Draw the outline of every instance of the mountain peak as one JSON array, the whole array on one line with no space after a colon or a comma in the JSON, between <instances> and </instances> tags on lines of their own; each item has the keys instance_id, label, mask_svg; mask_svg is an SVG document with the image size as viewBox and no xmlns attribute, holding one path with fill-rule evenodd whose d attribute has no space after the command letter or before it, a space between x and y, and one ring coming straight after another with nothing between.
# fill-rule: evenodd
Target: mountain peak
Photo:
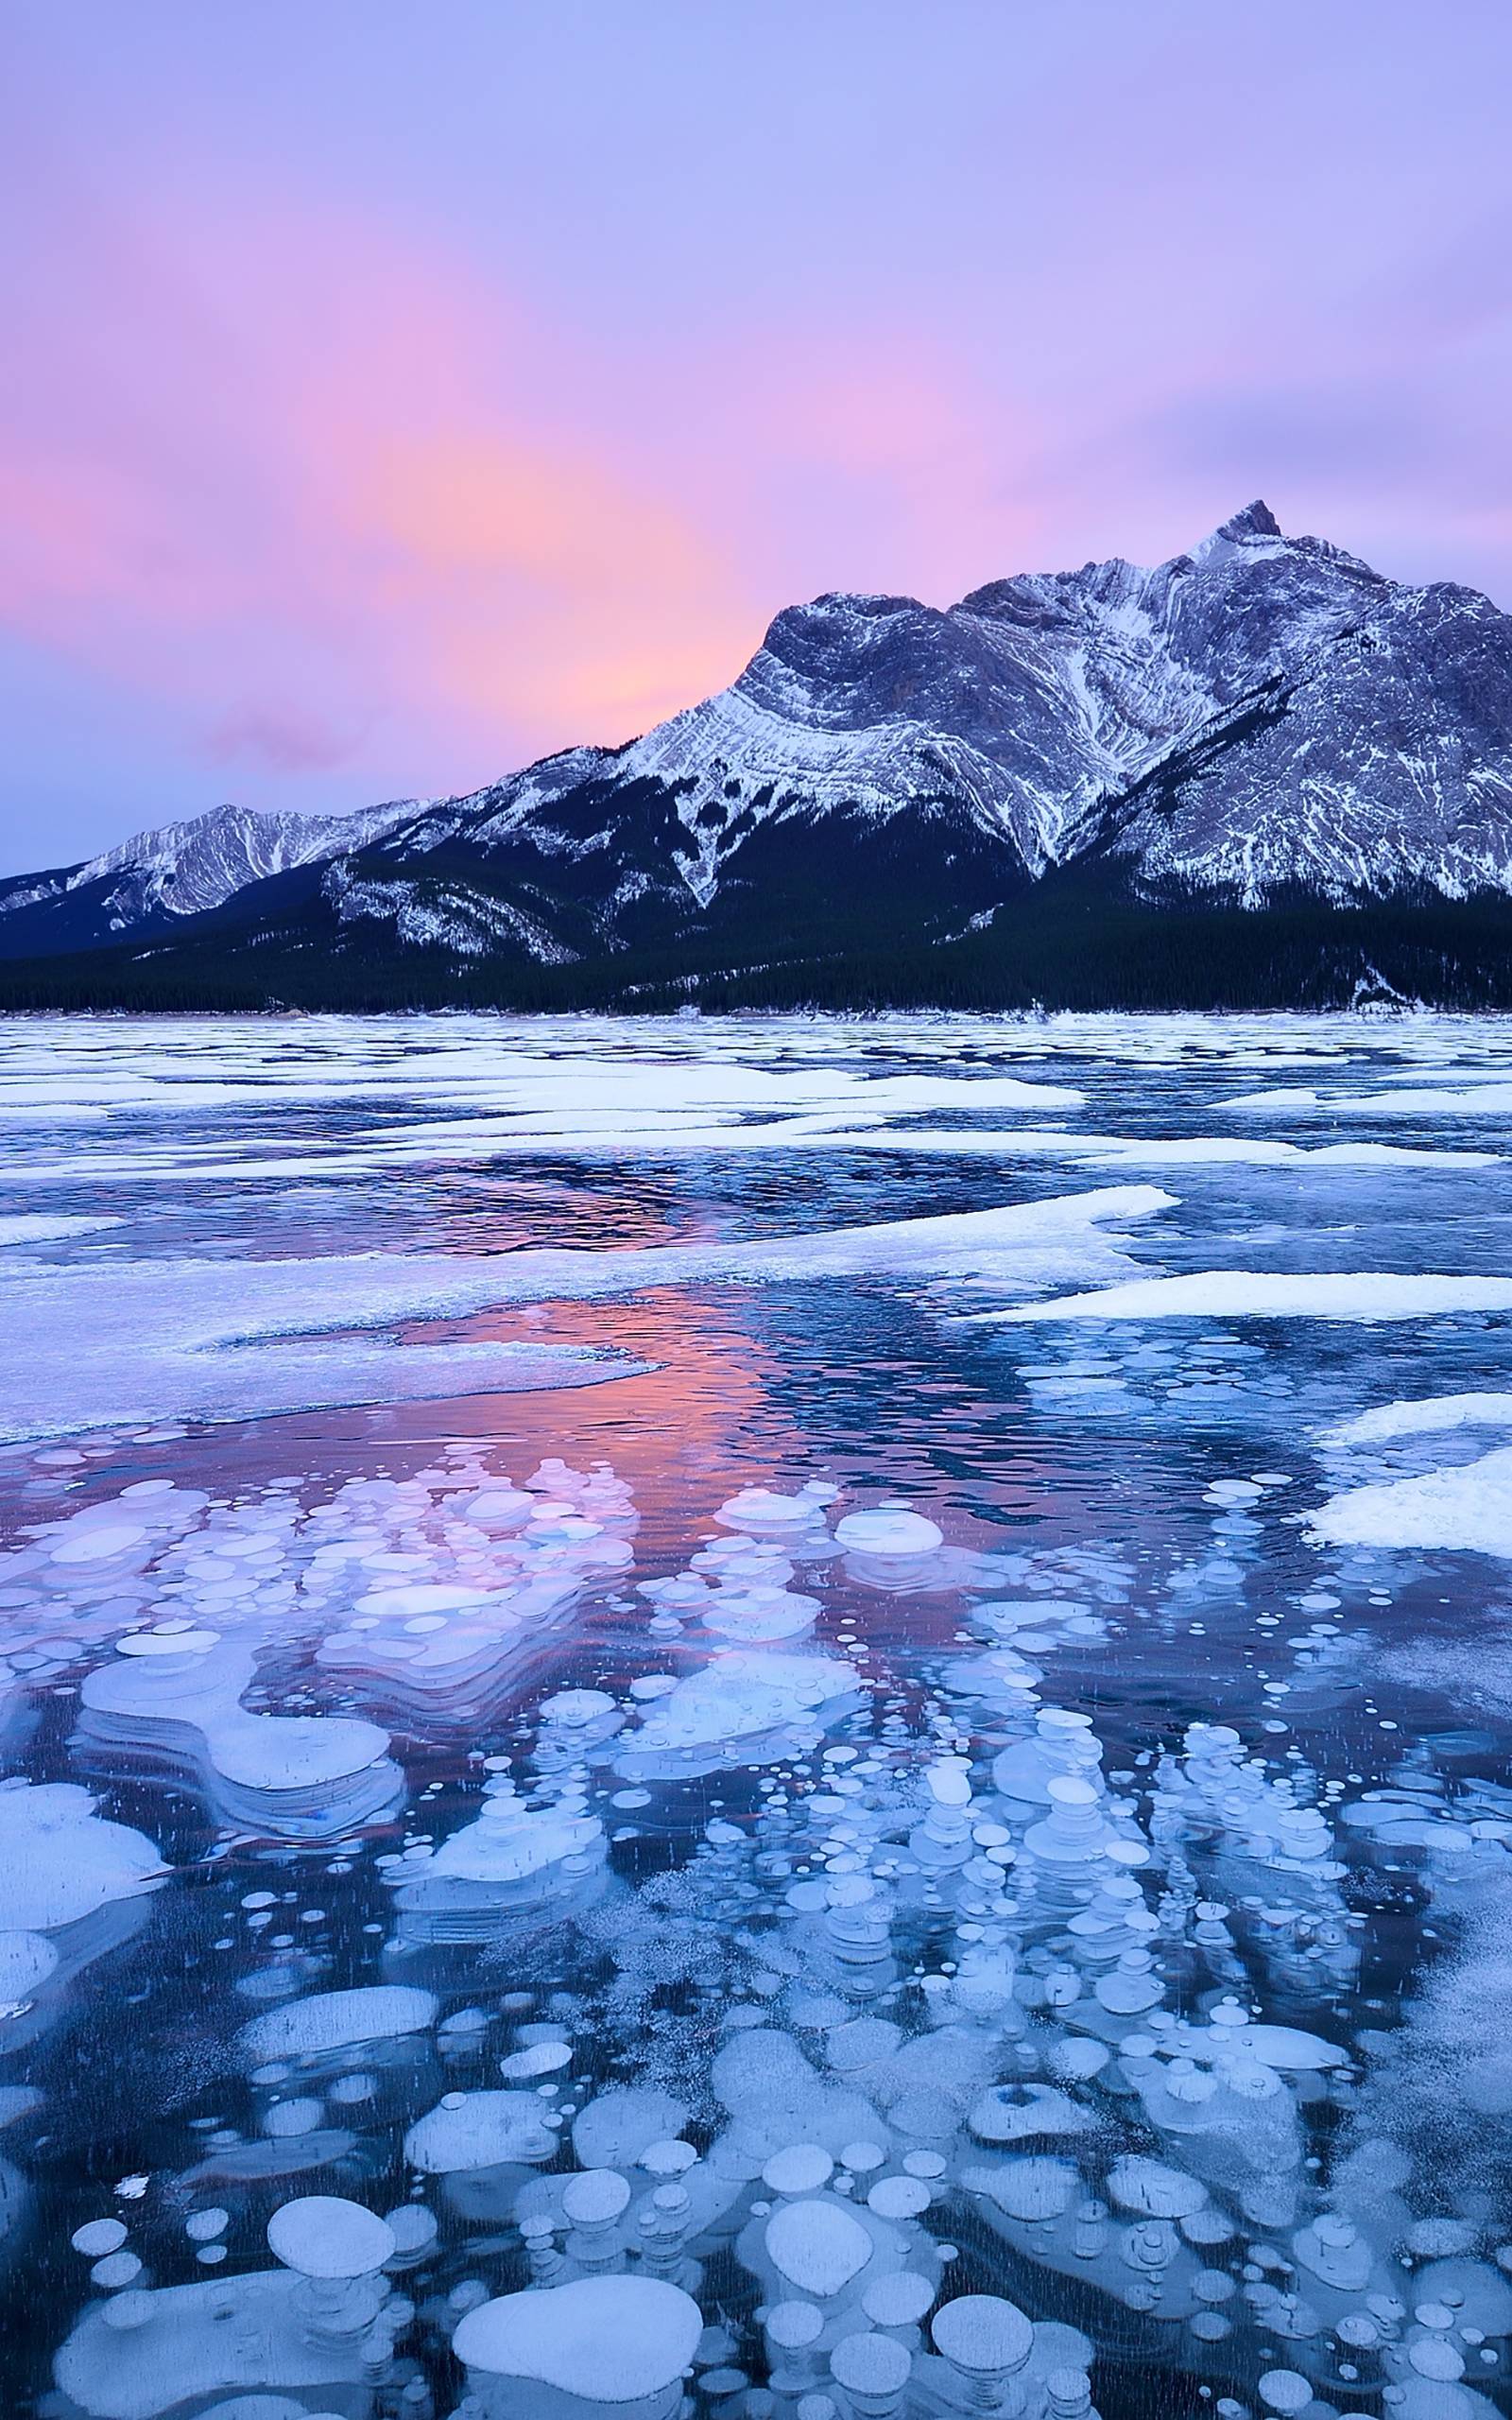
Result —
<instances>
[{"instance_id":1,"label":"mountain peak","mask_svg":"<svg viewBox=\"0 0 1512 2420\"><path fill-rule=\"evenodd\" d=\"M1202 566L1223 559L1239 550L1247 556L1273 554L1284 549L1287 544L1277 519L1263 501L1257 498L1224 523L1192 550L1190 561Z\"/></svg>"},{"instance_id":2,"label":"mountain peak","mask_svg":"<svg viewBox=\"0 0 1512 2420\"><path fill-rule=\"evenodd\" d=\"M1280 525L1272 511L1263 499L1255 499L1224 524L1215 534L1228 541L1238 541L1250 536L1280 538L1283 535Z\"/></svg>"}]
</instances>

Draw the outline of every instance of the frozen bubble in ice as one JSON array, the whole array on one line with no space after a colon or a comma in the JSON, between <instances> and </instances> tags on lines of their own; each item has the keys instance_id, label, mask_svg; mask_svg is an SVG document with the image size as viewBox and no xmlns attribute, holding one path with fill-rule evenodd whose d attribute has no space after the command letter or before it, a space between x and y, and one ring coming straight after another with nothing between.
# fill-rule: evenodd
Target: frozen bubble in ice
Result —
<instances>
[{"instance_id":1,"label":"frozen bubble in ice","mask_svg":"<svg viewBox=\"0 0 1512 2420\"><path fill-rule=\"evenodd\" d=\"M1289 2072L1318 2071L1349 2064L1349 2052L1320 2037L1295 2028L1260 2024L1246 2024L1231 2028L1223 2046L1226 2052L1236 2050L1268 2067Z\"/></svg>"},{"instance_id":2,"label":"frozen bubble in ice","mask_svg":"<svg viewBox=\"0 0 1512 2420\"><path fill-rule=\"evenodd\" d=\"M176 1629L157 1628L127 1634L116 1642L118 1652L128 1656L153 1657L204 1653L220 1643L221 1634L211 1630L189 1627Z\"/></svg>"},{"instance_id":3,"label":"frozen bubble in ice","mask_svg":"<svg viewBox=\"0 0 1512 2420\"><path fill-rule=\"evenodd\" d=\"M925 1780L930 1795L937 1806L953 1808L962 1807L970 1804L972 1796L968 1760L957 1756L935 1759L925 1770Z\"/></svg>"},{"instance_id":4,"label":"frozen bubble in ice","mask_svg":"<svg viewBox=\"0 0 1512 2420\"><path fill-rule=\"evenodd\" d=\"M612 2405L635 2403L672 2388L689 2367L703 2332L703 2316L691 2297L674 2285L644 2276L615 2275L579 2279L555 2288L526 2290L489 2301L465 2314L453 2338L454 2353L469 2368L488 2377L531 2380L590 2402Z\"/></svg>"},{"instance_id":5,"label":"frozen bubble in ice","mask_svg":"<svg viewBox=\"0 0 1512 2420\"><path fill-rule=\"evenodd\" d=\"M154 1888L166 1875L156 1849L142 1833L97 1816L90 1791L70 1783L47 1783L0 1789L0 1902L9 1922L18 1932L46 1932L92 1915L107 1904Z\"/></svg>"},{"instance_id":6,"label":"frozen bubble in ice","mask_svg":"<svg viewBox=\"0 0 1512 2420\"><path fill-rule=\"evenodd\" d=\"M143 2263L139 2257L128 2250L122 2250L107 2256L94 2264L90 2273L93 2283L106 2290L117 2290L133 2285L143 2273Z\"/></svg>"},{"instance_id":7,"label":"frozen bubble in ice","mask_svg":"<svg viewBox=\"0 0 1512 2420\"><path fill-rule=\"evenodd\" d=\"M721 1636L748 1641L760 1641L794 1637L812 1627L821 1609L818 1599L781 1588L757 1586L739 1590L721 1590L707 1603L702 1616L705 1628Z\"/></svg>"},{"instance_id":8,"label":"frozen bubble in ice","mask_svg":"<svg viewBox=\"0 0 1512 2420\"><path fill-rule=\"evenodd\" d=\"M871 2141L855 2141L845 2145L840 2154L842 2166L856 2174L868 2174L885 2164L886 2153L883 2147Z\"/></svg>"},{"instance_id":9,"label":"frozen bubble in ice","mask_svg":"<svg viewBox=\"0 0 1512 2420\"><path fill-rule=\"evenodd\" d=\"M382 2267L394 2253L394 2237L387 2222L362 2204L341 2197L312 2195L292 2200L275 2211L266 2227L267 2241L276 2258L286 2267L309 2278L348 2279L365 2275Z\"/></svg>"},{"instance_id":10,"label":"frozen bubble in ice","mask_svg":"<svg viewBox=\"0 0 1512 2420\"><path fill-rule=\"evenodd\" d=\"M1308 2378L1297 2370L1278 2369L1263 2374L1259 2382L1261 2398L1271 2411L1280 2414L1296 2414L1314 2400L1314 2389Z\"/></svg>"},{"instance_id":11,"label":"frozen bubble in ice","mask_svg":"<svg viewBox=\"0 0 1512 2420\"><path fill-rule=\"evenodd\" d=\"M1418 2221L1410 2228L1405 2238L1406 2249L1417 2257L1434 2259L1454 2256L1471 2251L1477 2239L1475 2227L1462 2219L1439 2216Z\"/></svg>"},{"instance_id":12,"label":"frozen bubble in ice","mask_svg":"<svg viewBox=\"0 0 1512 2420\"><path fill-rule=\"evenodd\" d=\"M1112 2055L1108 2046L1091 2037L1073 2037L1056 2048L1049 2056L1051 2071L1065 2081L1085 2081L1102 2071Z\"/></svg>"},{"instance_id":13,"label":"frozen bubble in ice","mask_svg":"<svg viewBox=\"0 0 1512 2420\"><path fill-rule=\"evenodd\" d=\"M970 2190L982 2192L1011 2219L1027 2222L1057 2217L1067 2208L1080 2187L1080 2175L1071 2161L1047 2155L1028 2155L1006 2158L989 2169L970 2169L963 2180Z\"/></svg>"},{"instance_id":14,"label":"frozen bubble in ice","mask_svg":"<svg viewBox=\"0 0 1512 2420\"><path fill-rule=\"evenodd\" d=\"M970 2131L983 2143L1003 2144L1036 2136L1078 2135L1090 2131L1093 2122L1087 2112L1057 2088L1031 2082L1022 2085L1002 2084L991 2086L973 2102L968 2117Z\"/></svg>"},{"instance_id":15,"label":"frozen bubble in ice","mask_svg":"<svg viewBox=\"0 0 1512 2420\"><path fill-rule=\"evenodd\" d=\"M507 2082L515 2083L535 2080L558 2072L572 2064L573 2054L570 2043L551 2041L534 2043L520 2050L507 2056L500 2062L500 2072Z\"/></svg>"},{"instance_id":16,"label":"frozen bubble in ice","mask_svg":"<svg viewBox=\"0 0 1512 2420\"><path fill-rule=\"evenodd\" d=\"M762 2171L763 2181L771 2191L783 2196L796 2196L817 2191L827 2184L833 2171L834 2162L828 2151L817 2145L797 2144L781 2151L768 2160Z\"/></svg>"},{"instance_id":17,"label":"frozen bubble in ice","mask_svg":"<svg viewBox=\"0 0 1512 2420\"><path fill-rule=\"evenodd\" d=\"M859 2018L836 2026L830 2031L826 2045L826 2054L832 2066L839 2072L855 2072L888 2057L902 2044L902 2029L890 2020L879 2018Z\"/></svg>"},{"instance_id":18,"label":"frozen bubble in ice","mask_svg":"<svg viewBox=\"0 0 1512 2420\"><path fill-rule=\"evenodd\" d=\"M411 2165L427 2173L447 2174L512 2163L538 2164L553 2156L558 2147L557 2135L544 2120L541 2104L533 2093L482 2091L446 2095L446 2099L411 2127L405 2140L405 2154Z\"/></svg>"},{"instance_id":19,"label":"frozen bubble in ice","mask_svg":"<svg viewBox=\"0 0 1512 2420\"><path fill-rule=\"evenodd\" d=\"M767 2221L764 2239L766 2252L780 2274L800 2293L823 2300L839 2292L867 2266L874 2252L873 2238L855 2217L833 2201L808 2198L788 2202Z\"/></svg>"},{"instance_id":20,"label":"frozen bubble in ice","mask_svg":"<svg viewBox=\"0 0 1512 2420\"><path fill-rule=\"evenodd\" d=\"M253 2062L322 2057L346 2048L383 2039L396 2038L428 2030L435 2020L438 2005L435 1994L416 1986L377 1985L312 1996L269 2012L244 2027L239 2040Z\"/></svg>"},{"instance_id":21,"label":"frozen bubble in ice","mask_svg":"<svg viewBox=\"0 0 1512 2420\"><path fill-rule=\"evenodd\" d=\"M128 2228L119 2219L105 2218L84 2223L75 2230L70 2238L73 2250L93 2260L116 2252L127 2241Z\"/></svg>"},{"instance_id":22,"label":"frozen bubble in ice","mask_svg":"<svg viewBox=\"0 0 1512 2420\"><path fill-rule=\"evenodd\" d=\"M871 1556L908 1557L931 1553L943 1544L943 1531L930 1519L902 1507L887 1507L846 1515L835 1527L835 1538L847 1551Z\"/></svg>"},{"instance_id":23,"label":"frozen bubble in ice","mask_svg":"<svg viewBox=\"0 0 1512 2420\"><path fill-rule=\"evenodd\" d=\"M824 2318L817 2307L804 2300L782 2301L768 2307L763 2325L770 2344L784 2353L811 2347L824 2329Z\"/></svg>"},{"instance_id":24,"label":"frozen bubble in ice","mask_svg":"<svg viewBox=\"0 0 1512 2420\"><path fill-rule=\"evenodd\" d=\"M679 2135L689 2115L686 2105L652 2086L617 2086L599 2093L577 2116L572 2129L573 2149L584 2168L624 2169L634 2165L652 2145L672 2140Z\"/></svg>"},{"instance_id":25,"label":"frozen bubble in ice","mask_svg":"<svg viewBox=\"0 0 1512 2420\"><path fill-rule=\"evenodd\" d=\"M583 1687L561 1690L544 1701L540 1709L541 1720L567 1732L585 1732L618 1712L615 1700L605 1691Z\"/></svg>"},{"instance_id":26,"label":"frozen bubble in ice","mask_svg":"<svg viewBox=\"0 0 1512 2420\"><path fill-rule=\"evenodd\" d=\"M435 2214L422 2204L410 2202L399 2204L385 2215L394 2239L395 2250L387 2265L409 2268L424 2258L437 2242L438 2228Z\"/></svg>"},{"instance_id":27,"label":"frozen bubble in ice","mask_svg":"<svg viewBox=\"0 0 1512 2420\"><path fill-rule=\"evenodd\" d=\"M813 1496L801 1495L789 1495L760 1487L747 1487L718 1508L713 1517L724 1527L735 1530L772 1528L784 1529L815 1523L820 1516L820 1507Z\"/></svg>"},{"instance_id":28,"label":"frozen bubble in ice","mask_svg":"<svg viewBox=\"0 0 1512 2420\"><path fill-rule=\"evenodd\" d=\"M868 2205L877 2216L889 2220L906 2220L919 2216L934 2198L929 2184L912 2175L884 2177L871 2187L867 2196Z\"/></svg>"},{"instance_id":29,"label":"frozen bubble in ice","mask_svg":"<svg viewBox=\"0 0 1512 2420\"><path fill-rule=\"evenodd\" d=\"M930 2326L934 2342L945 2360L967 2375L990 2378L1022 2368L1033 2348L1034 2329L1022 2312L1005 2298L988 2294L971 2294L957 2297L936 2313Z\"/></svg>"},{"instance_id":30,"label":"frozen bubble in ice","mask_svg":"<svg viewBox=\"0 0 1512 2420\"><path fill-rule=\"evenodd\" d=\"M524 1524L538 1510L538 1500L527 1493L507 1485L485 1488L458 1508L461 1517L483 1529L493 1530L513 1530Z\"/></svg>"},{"instance_id":31,"label":"frozen bubble in ice","mask_svg":"<svg viewBox=\"0 0 1512 2420\"><path fill-rule=\"evenodd\" d=\"M273 2140L289 2140L317 2130L320 2125L323 2115L322 2101L312 2096L297 2096L274 2103L263 2114L262 2124L264 2134Z\"/></svg>"},{"instance_id":32,"label":"frozen bubble in ice","mask_svg":"<svg viewBox=\"0 0 1512 2420\"><path fill-rule=\"evenodd\" d=\"M650 2143L640 2155L638 2165L653 2175L667 2177L678 2177L697 2161L698 2153L692 2144L678 2138Z\"/></svg>"},{"instance_id":33,"label":"frozen bubble in ice","mask_svg":"<svg viewBox=\"0 0 1512 2420\"><path fill-rule=\"evenodd\" d=\"M1184 2171L1142 2155L1132 2155L1116 2161L1108 2172L1107 2189L1111 2199L1123 2208L1145 2217L1175 2219L1188 2218L1207 2202L1207 2188Z\"/></svg>"},{"instance_id":34,"label":"frozen bubble in ice","mask_svg":"<svg viewBox=\"0 0 1512 2420\"><path fill-rule=\"evenodd\" d=\"M871 2282L862 2295L862 2309L874 2327L907 2327L919 2322L936 2299L936 2288L930 2280L911 2270L902 2270Z\"/></svg>"},{"instance_id":35,"label":"frozen bubble in ice","mask_svg":"<svg viewBox=\"0 0 1512 2420\"><path fill-rule=\"evenodd\" d=\"M236 2395L227 2402L216 2402L206 2420L335 2420L335 2416L317 2411L312 2414L310 2406L303 2400L296 2401L282 2394L266 2394L254 2392L246 2395ZM150 2308L143 2317L152 2316Z\"/></svg>"},{"instance_id":36,"label":"frozen bubble in ice","mask_svg":"<svg viewBox=\"0 0 1512 2420\"><path fill-rule=\"evenodd\" d=\"M631 2199L631 2186L622 2174L612 2169L590 2169L568 2177L560 2197L563 2214L573 2225L604 2226L621 2217Z\"/></svg>"},{"instance_id":37,"label":"frozen bubble in ice","mask_svg":"<svg viewBox=\"0 0 1512 2420\"><path fill-rule=\"evenodd\" d=\"M893 2337L872 2331L859 2331L841 2338L831 2354L831 2371L842 2387L858 2399L873 2396L894 2396L901 2392L911 2375L912 2358L905 2346Z\"/></svg>"},{"instance_id":38,"label":"frozen bubble in ice","mask_svg":"<svg viewBox=\"0 0 1512 2420\"><path fill-rule=\"evenodd\" d=\"M59 1964L59 1953L41 1932L19 1931L0 1931L0 2015L23 2006L43 1985Z\"/></svg>"},{"instance_id":39,"label":"frozen bubble in ice","mask_svg":"<svg viewBox=\"0 0 1512 2420\"><path fill-rule=\"evenodd\" d=\"M86 1515L77 1517L48 1549L49 1561L66 1566L90 1564L114 1558L140 1546L147 1536L146 1529L135 1523L92 1521Z\"/></svg>"},{"instance_id":40,"label":"frozen bubble in ice","mask_svg":"<svg viewBox=\"0 0 1512 2420\"><path fill-rule=\"evenodd\" d=\"M1464 2357L1453 2344L1437 2335L1428 2335L1412 2340L1407 2346L1407 2360L1419 2377L1435 2381L1452 2383L1461 2378L1465 2372Z\"/></svg>"}]
</instances>

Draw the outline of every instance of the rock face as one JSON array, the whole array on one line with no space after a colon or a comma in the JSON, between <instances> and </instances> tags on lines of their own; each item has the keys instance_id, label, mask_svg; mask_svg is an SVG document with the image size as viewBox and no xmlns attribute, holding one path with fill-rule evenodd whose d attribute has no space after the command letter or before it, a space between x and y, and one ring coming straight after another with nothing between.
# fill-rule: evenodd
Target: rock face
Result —
<instances>
[{"instance_id":1,"label":"rock face","mask_svg":"<svg viewBox=\"0 0 1512 2420\"><path fill-rule=\"evenodd\" d=\"M221 961L230 946L455 968L646 966L686 982L867 949L883 959L1025 925L1053 893L1148 908L1259 910L1301 899L1340 910L1412 896L1447 902L1512 894L1512 619L1469 589L1396 584L1321 539L1287 537L1257 501L1188 553L1150 570L1115 561L996 581L942 612L907 597L831 595L782 612L735 683L619 750L572 749L471 796L344 820L216 815L136 840L88 865L0 890L0 954L18 957L190 927L194 912L214 916Z\"/></svg>"}]
</instances>

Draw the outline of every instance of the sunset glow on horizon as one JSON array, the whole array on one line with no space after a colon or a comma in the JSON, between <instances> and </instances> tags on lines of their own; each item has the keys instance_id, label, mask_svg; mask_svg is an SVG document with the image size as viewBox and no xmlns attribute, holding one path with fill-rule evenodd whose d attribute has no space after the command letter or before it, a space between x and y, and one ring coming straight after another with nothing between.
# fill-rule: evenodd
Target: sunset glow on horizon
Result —
<instances>
[{"instance_id":1,"label":"sunset glow on horizon","mask_svg":"<svg viewBox=\"0 0 1512 2420\"><path fill-rule=\"evenodd\" d=\"M9 357L0 405L0 689L7 710L5 868L60 862L222 799L314 812L473 786L574 741L618 742L734 677L783 604L835 587L907 592L939 604L1011 571L1177 553L1252 496L1403 578L1463 579L1511 606L1512 210L1503 126L1512 18L1476 0L1435 21L1403 0L1228 12L1185 0L921 11L885 0L726 10L665 0L634 10L461 1L423 17L399 8L78 6L10 13L3 134L18 201L5 269Z\"/></svg>"}]
</instances>

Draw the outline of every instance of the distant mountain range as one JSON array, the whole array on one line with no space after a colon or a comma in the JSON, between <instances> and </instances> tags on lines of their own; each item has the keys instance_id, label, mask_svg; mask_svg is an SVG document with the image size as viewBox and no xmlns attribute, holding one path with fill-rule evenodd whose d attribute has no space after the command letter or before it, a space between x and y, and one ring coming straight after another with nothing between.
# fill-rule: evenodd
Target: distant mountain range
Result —
<instances>
[{"instance_id":1,"label":"distant mountain range","mask_svg":"<svg viewBox=\"0 0 1512 2420\"><path fill-rule=\"evenodd\" d=\"M1366 998L1512 1007L1512 619L1470 589L1395 583L1324 540L1284 537L1267 507L1255 502L1197 546L1152 570L1115 561L993 582L942 612L907 597L831 595L782 613L734 684L620 749L574 748L465 798L385 804L352 817L263 816L230 807L134 838L98 859L0 883L0 1003L24 1005L667 1007L672 1005L1332 1006Z\"/></svg>"}]
</instances>

